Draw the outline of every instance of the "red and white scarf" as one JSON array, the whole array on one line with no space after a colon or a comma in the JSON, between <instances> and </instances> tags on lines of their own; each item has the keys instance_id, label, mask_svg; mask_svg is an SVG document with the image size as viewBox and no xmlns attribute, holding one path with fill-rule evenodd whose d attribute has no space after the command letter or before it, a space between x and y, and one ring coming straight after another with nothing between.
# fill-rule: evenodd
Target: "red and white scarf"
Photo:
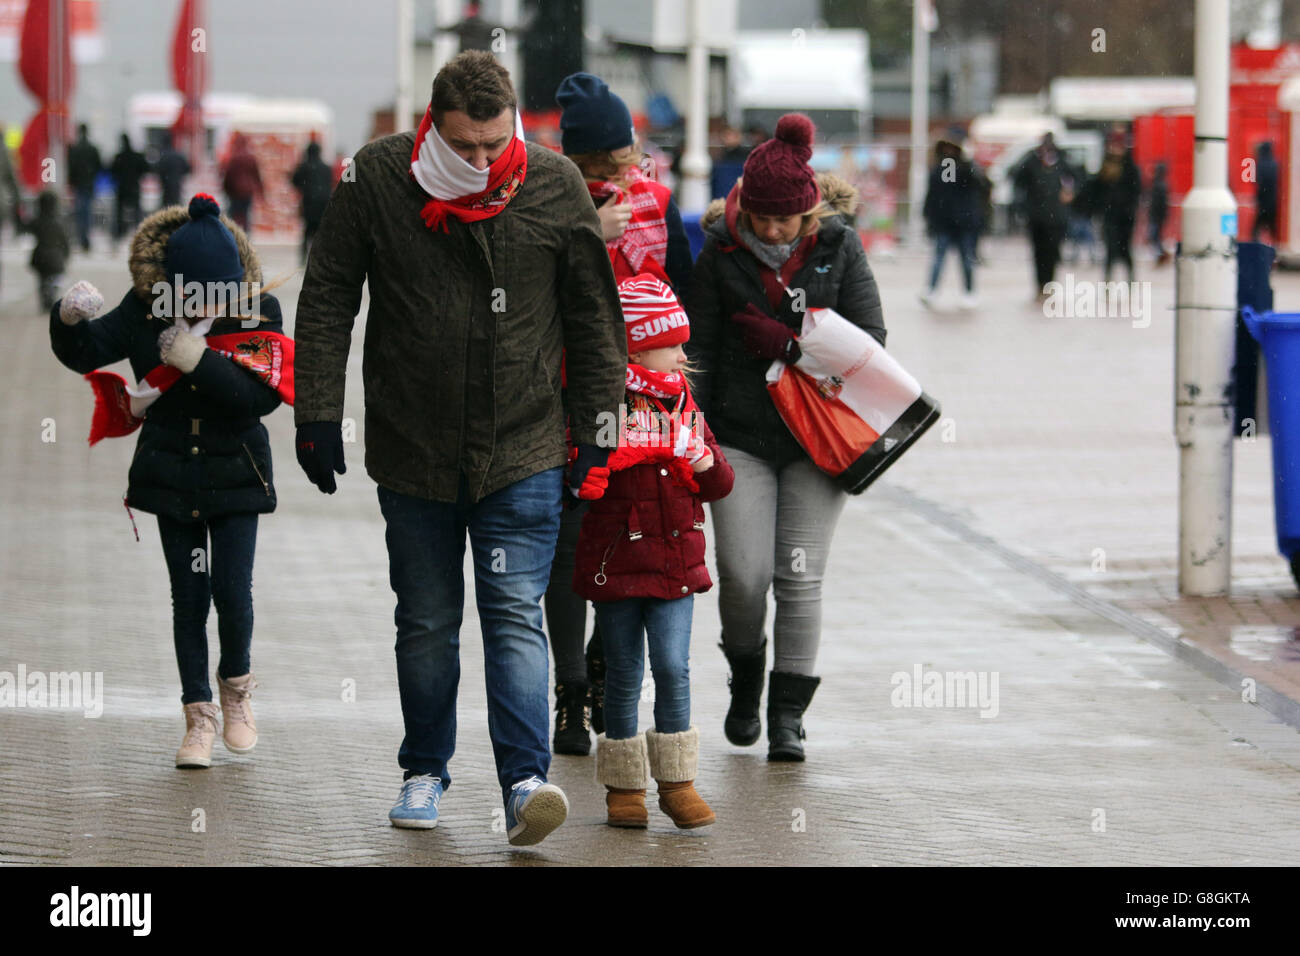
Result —
<instances>
[{"instance_id":1,"label":"red and white scarf","mask_svg":"<svg viewBox=\"0 0 1300 956\"><path fill-rule=\"evenodd\" d=\"M96 400L88 443L92 446L104 437L121 437L133 433L141 424L148 408L182 377L180 370L166 365L161 365L148 372L134 388L116 373L99 371L83 376L90 384ZM294 404L293 340L279 333L253 331L206 337L206 345L228 360L251 373L278 393L286 405ZM208 318L189 327L183 319L176 319L184 334L204 335L214 320Z\"/></svg>"},{"instance_id":2,"label":"red and white scarf","mask_svg":"<svg viewBox=\"0 0 1300 956\"><path fill-rule=\"evenodd\" d=\"M629 221L622 236L606 243L617 280L649 271L667 283L667 276L663 269L667 250L667 231L665 215L667 207L666 191L636 167L628 167L626 174L628 185L625 190L612 182L588 182L589 192L598 203L601 199L618 204L626 202L632 206Z\"/></svg>"},{"instance_id":3,"label":"red and white scarf","mask_svg":"<svg viewBox=\"0 0 1300 956\"><path fill-rule=\"evenodd\" d=\"M631 362L627 369L626 387L630 397L619 445L609 456L608 466L612 472L648 463L666 463L675 481L693 491L699 491L691 466L706 454L708 450L703 440L702 417L689 391L684 374L652 371Z\"/></svg>"},{"instance_id":4,"label":"red and white scarf","mask_svg":"<svg viewBox=\"0 0 1300 956\"><path fill-rule=\"evenodd\" d=\"M485 170L479 170L459 156L442 138L433 123L430 106L418 129L411 158L410 173L415 182L431 197L422 209L421 215L428 228L449 231L446 220L449 215L463 222L474 222L495 216L506 206L522 186L526 176L527 154L521 118L516 108L514 137L503 153Z\"/></svg>"}]
</instances>

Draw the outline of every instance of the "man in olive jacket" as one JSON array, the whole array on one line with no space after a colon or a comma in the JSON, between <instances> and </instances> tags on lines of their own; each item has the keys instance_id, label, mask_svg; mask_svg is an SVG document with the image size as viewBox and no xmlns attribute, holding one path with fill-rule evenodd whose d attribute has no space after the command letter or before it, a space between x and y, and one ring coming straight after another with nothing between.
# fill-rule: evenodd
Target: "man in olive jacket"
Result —
<instances>
[{"instance_id":1,"label":"man in olive jacket","mask_svg":"<svg viewBox=\"0 0 1300 956\"><path fill-rule=\"evenodd\" d=\"M363 356L366 470L377 483L397 604L397 665L405 735L398 757L406 778L389 820L398 827L433 828L454 748L459 634L464 602L462 559L467 530L475 563L475 588L484 641L489 723L511 844L535 844L564 820L568 803L559 788L545 782L549 766L548 654L540 605L552 562L564 492L565 413L578 454L567 479L572 496L597 497L608 470L596 437L623 397L627 356L617 291L595 210L576 165L548 149L523 142L510 75L487 53L472 50L454 58L439 72L421 130L385 137L362 148L333 195L314 241L295 320L298 459L312 481L329 494L344 470L341 428L349 339L367 279L370 293ZM562 403L561 360L568 376Z\"/></svg>"}]
</instances>

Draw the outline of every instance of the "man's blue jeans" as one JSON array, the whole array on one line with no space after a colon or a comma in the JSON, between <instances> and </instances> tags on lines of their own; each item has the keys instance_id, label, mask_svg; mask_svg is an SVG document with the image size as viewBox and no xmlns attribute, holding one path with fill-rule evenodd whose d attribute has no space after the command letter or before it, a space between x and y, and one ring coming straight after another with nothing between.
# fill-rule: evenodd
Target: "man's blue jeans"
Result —
<instances>
[{"instance_id":1,"label":"man's blue jeans","mask_svg":"<svg viewBox=\"0 0 1300 956\"><path fill-rule=\"evenodd\" d=\"M534 775L545 779L549 769L548 647L542 627L541 600L549 578L560 520L563 468L554 468L500 489L471 506L463 477L456 504L420 499L378 487L378 499L385 519L391 585L396 595L396 657L405 736L397 759L408 775L431 773L450 786L447 765L455 749L460 630L464 605L463 557L467 530L474 562L476 599L483 634L489 729L503 797L514 783Z\"/></svg>"},{"instance_id":2,"label":"man's blue jeans","mask_svg":"<svg viewBox=\"0 0 1300 956\"><path fill-rule=\"evenodd\" d=\"M654 706L655 728L658 733L679 733L690 729L689 648L693 608L693 594L677 599L637 598L593 603L601 631L606 662L605 708L606 735L610 739L626 739L636 735L638 704L642 689L645 654L647 643L654 682Z\"/></svg>"}]
</instances>

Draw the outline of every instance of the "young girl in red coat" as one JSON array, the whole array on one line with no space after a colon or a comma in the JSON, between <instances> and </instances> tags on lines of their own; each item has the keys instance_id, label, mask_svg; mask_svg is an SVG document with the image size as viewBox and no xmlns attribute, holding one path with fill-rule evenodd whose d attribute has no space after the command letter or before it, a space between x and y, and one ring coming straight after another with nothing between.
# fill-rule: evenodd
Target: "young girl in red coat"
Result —
<instances>
[{"instance_id":1,"label":"young girl in red coat","mask_svg":"<svg viewBox=\"0 0 1300 956\"><path fill-rule=\"evenodd\" d=\"M646 765L658 785L660 807L680 829L713 824L715 815L693 787L698 764L698 731L690 723L689 650L694 594L712 588L705 562L704 503L725 497L732 489L733 475L688 390L682 344L689 339L688 318L668 285L644 273L619 283L628 342L626 414L618 447L610 456L608 486L602 497L592 501L582 521L573 585L576 594L593 602L603 639L606 666L605 733L597 737L597 778L606 786L609 825L644 828L649 821L645 805ZM647 642L655 686L655 728L637 735L637 716Z\"/></svg>"}]
</instances>

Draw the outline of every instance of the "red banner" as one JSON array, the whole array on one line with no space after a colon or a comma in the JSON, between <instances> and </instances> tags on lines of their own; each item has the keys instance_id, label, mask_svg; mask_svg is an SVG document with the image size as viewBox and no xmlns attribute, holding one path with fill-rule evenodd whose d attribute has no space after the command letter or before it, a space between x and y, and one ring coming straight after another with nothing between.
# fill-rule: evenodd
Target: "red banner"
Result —
<instances>
[{"instance_id":1,"label":"red banner","mask_svg":"<svg viewBox=\"0 0 1300 956\"><path fill-rule=\"evenodd\" d=\"M40 101L40 108L29 124L20 149L21 173L24 183L35 190L42 185L43 161L48 158L63 159L62 155L53 158L52 151L61 153L71 139L69 107L75 77L71 48L70 0L30 0L24 17L20 45L19 72L26 86Z\"/></svg>"}]
</instances>

